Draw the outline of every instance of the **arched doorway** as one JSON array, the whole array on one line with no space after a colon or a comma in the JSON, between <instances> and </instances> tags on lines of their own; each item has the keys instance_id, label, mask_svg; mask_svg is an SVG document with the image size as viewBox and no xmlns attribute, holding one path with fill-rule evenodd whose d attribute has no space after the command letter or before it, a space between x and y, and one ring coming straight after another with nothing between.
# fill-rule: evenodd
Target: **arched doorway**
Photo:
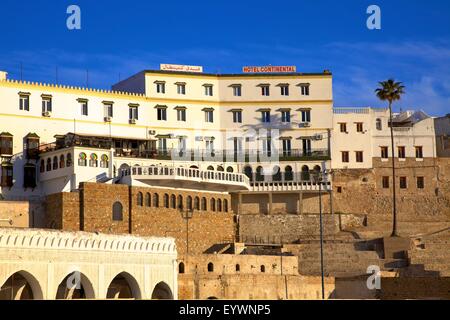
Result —
<instances>
[{"instance_id":1,"label":"arched doorway","mask_svg":"<svg viewBox=\"0 0 450 320\"><path fill-rule=\"evenodd\" d=\"M257 182L261 182L265 180L264 177L263 173L263 169L262 166L258 166L256 170L256 178L255 178Z\"/></svg>"},{"instance_id":2,"label":"arched doorway","mask_svg":"<svg viewBox=\"0 0 450 320\"><path fill-rule=\"evenodd\" d=\"M253 171L251 166L246 166L244 169L244 174L251 180L249 181L253 181Z\"/></svg>"},{"instance_id":3,"label":"arched doorway","mask_svg":"<svg viewBox=\"0 0 450 320\"><path fill-rule=\"evenodd\" d=\"M151 299L162 300L173 300L174 298L171 290L169 286L164 282L159 282L155 287L152 294Z\"/></svg>"},{"instance_id":4,"label":"arched doorway","mask_svg":"<svg viewBox=\"0 0 450 320\"><path fill-rule=\"evenodd\" d=\"M107 295L106 299L140 299L142 298L140 289L138 284L134 277L129 274L125 272L122 272L113 279L108 287Z\"/></svg>"},{"instance_id":5,"label":"arched doorway","mask_svg":"<svg viewBox=\"0 0 450 320\"><path fill-rule=\"evenodd\" d=\"M285 181L292 181L293 179L293 170L291 166L286 166L285 169L284 177Z\"/></svg>"},{"instance_id":6,"label":"arched doorway","mask_svg":"<svg viewBox=\"0 0 450 320\"><path fill-rule=\"evenodd\" d=\"M272 180L278 182L276 181L280 181L282 180L281 169L279 166L274 166L273 169L273 173Z\"/></svg>"},{"instance_id":7,"label":"arched doorway","mask_svg":"<svg viewBox=\"0 0 450 320\"><path fill-rule=\"evenodd\" d=\"M301 173L301 177L303 181L309 181L310 179L310 174L309 167L306 165L305 164L302 168Z\"/></svg>"},{"instance_id":8,"label":"arched doorway","mask_svg":"<svg viewBox=\"0 0 450 320\"><path fill-rule=\"evenodd\" d=\"M95 296L92 284L88 278L84 274L77 272L73 272L66 276L60 283L57 290L56 299L64 299L68 300L73 299L94 299Z\"/></svg>"},{"instance_id":9,"label":"arched doorway","mask_svg":"<svg viewBox=\"0 0 450 320\"><path fill-rule=\"evenodd\" d=\"M11 275L0 288L0 300L39 300L43 299L43 295L41 287L38 281L34 276L29 273L25 271L20 271Z\"/></svg>"}]
</instances>

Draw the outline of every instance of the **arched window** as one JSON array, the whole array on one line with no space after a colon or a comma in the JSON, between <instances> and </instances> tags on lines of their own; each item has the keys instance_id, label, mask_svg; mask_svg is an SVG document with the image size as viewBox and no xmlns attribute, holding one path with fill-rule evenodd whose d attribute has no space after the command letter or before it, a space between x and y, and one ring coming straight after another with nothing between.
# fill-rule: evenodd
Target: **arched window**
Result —
<instances>
[{"instance_id":1,"label":"arched window","mask_svg":"<svg viewBox=\"0 0 450 320\"><path fill-rule=\"evenodd\" d=\"M207 200L204 196L201 201L201 209L202 211L206 211L207 209Z\"/></svg>"},{"instance_id":2,"label":"arched window","mask_svg":"<svg viewBox=\"0 0 450 320\"><path fill-rule=\"evenodd\" d=\"M171 196L171 207L172 209L176 209L176 197L173 193Z\"/></svg>"},{"instance_id":3,"label":"arched window","mask_svg":"<svg viewBox=\"0 0 450 320\"><path fill-rule=\"evenodd\" d=\"M101 157L100 167L103 168L108 168L109 166L109 159L108 155L104 154Z\"/></svg>"},{"instance_id":4,"label":"arched window","mask_svg":"<svg viewBox=\"0 0 450 320\"><path fill-rule=\"evenodd\" d=\"M316 165L313 170L313 173L314 179L318 179L320 175L321 169L321 167L317 165Z\"/></svg>"},{"instance_id":5,"label":"arched window","mask_svg":"<svg viewBox=\"0 0 450 320\"><path fill-rule=\"evenodd\" d=\"M223 200L219 199L217 201L217 211L220 212L222 211L222 201Z\"/></svg>"},{"instance_id":6,"label":"arched window","mask_svg":"<svg viewBox=\"0 0 450 320\"><path fill-rule=\"evenodd\" d=\"M301 173L301 179L305 181L309 181L310 179L310 174L309 167L306 165L305 164L302 168Z\"/></svg>"},{"instance_id":7,"label":"arched window","mask_svg":"<svg viewBox=\"0 0 450 320\"><path fill-rule=\"evenodd\" d=\"M208 165L207 170L212 171L214 171L214 167L213 166L209 166Z\"/></svg>"},{"instance_id":8,"label":"arched window","mask_svg":"<svg viewBox=\"0 0 450 320\"><path fill-rule=\"evenodd\" d=\"M192 211L193 209L192 197L190 196L188 196L187 199L187 204L186 202L187 210Z\"/></svg>"},{"instance_id":9,"label":"arched window","mask_svg":"<svg viewBox=\"0 0 450 320\"><path fill-rule=\"evenodd\" d=\"M137 195L137 205L139 206L143 206L143 194L142 192L138 192Z\"/></svg>"},{"instance_id":10,"label":"arched window","mask_svg":"<svg viewBox=\"0 0 450 320\"><path fill-rule=\"evenodd\" d=\"M382 130L382 120L379 118L377 118L376 121L376 129L380 131Z\"/></svg>"},{"instance_id":11,"label":"arched window","mask_svg":"<svg viewBox=\"0 0 450 320\"><path fill-rule=\"evenodd\" d=\"M214 267L213 263L209 262L211 263L208 263L207 268L208 272L214 272Z\"/></svg>"},{"instance_id":12,"label":"arched window","mask_svg":"<svg viewBox=\"0 0 450 320\"><path fill-rule=\"evenodd\" d=\"M233 167L229 166L228 166L226 171L229 173L233 173L234 171Z\"/></svg>"},{"instance_id":13,"label":"arched window","mask_svg":"<svg viewBox=\"0 0 450 320\"><path fill-rule=\"evenodd\" d=\"M49 158L48 157L46 164L46 171L51 171L52 169L51 159Z\"/></svg>"},{"instance_id":14,"label":"arched window","mask_svg":"<svg viewBox=\"0 0 450 320\"><path fill-rule=\"evenodd\" d=\"M228 201L229 200L225 199L223 201L223 210L224 212L228 212Z\"/></svg>"},{"instance_id":15,"label":"arched window","mask_svg":"<svg viewBox=\"0 0 450 320\"><path fill-rule=\"evenodd\" d=\"M58 158L59 157L55 156L54 155L53 160L52 166L53 170L57 170L58 168Z\"/></svg>"},{"instance_id":16,"label":"arched window","mask_svg":"<svg viewBox=\"0 0 450 320\"><path fill-rule=\"evenodd\" d=\"M146 205L147 207L151 207L151 197L150 193L147 192L146 195Z\"/></svg>"},{"instance_id":17,"label":"arched window","mask_svg":"<svg viewBox=\"0 0 450 320\"><path fill-rule=\"evenodd\" d=\"M265 266L263 265L261 265L260 269L263 274L265 271Z\"/></svg>"},{"instance_id":18,"label":"arched window","mask_svg":"<svg viewBox=\"0 0 450 320\"><path fill-rule=\"evenodd\" d=\"M256 181L262 182L263 180L264 182L263 168L260 166L258 166L256 170Z\"/></svg>"},{"instance_id":19,"label":"arched window","mask_svg":"<svg viewBox=\"0 0 450 320\"><path fill-rule=\"evenodd\" d=\"M273 181L281 181L282 178L281 173L281 168L278 166L274 166L273 169L273 178L272 176Z\"/></svg>"},{"instance_id":20,"label":"arched window","mask_svg":"<svg viewBox=\"0 0 450 320\"><path fill-rule=\"evenodd\" d=\"M40 171L41 173L45 172L45 162L42 158L40 162Z\"/></svg>"},{"instance_id":21,"label":"arched window","mask_svg":"<svg viewBox=\"0 0 450 320\"><path fill-rule=\"evenodd\" d=\"M220 166L218 166L217 169L217 171L222 172L224 172L224 167Z\"/></svg>"},{"instance_id":22,"label":"arched window","mask_svg":"<svg viewBox=\"0 0 450 320\"><path fill-rule=\"evenodd\" d=\"M153 207L159 207L159 196L156 192L153 196Z\"/></svg>"},{"instance_id":23,"label":"arched window","mask_svg":"<svg viewBox=\"0 0 450 320\"><path fill-rule=\"evenodd\" d=\"M178 208L179 210L183 210L184 206L183 201L183 197L184 196L180 195L178 197Z\"/></svg>"},{"instance_id":24,"label":"arched window","mask_svg":"<svg viewBox=\"0 0 450 320\"><path fill-rule=\"evenodd\" d=\"M65 157L66 156L62 155L60 157L59 163L59 167L61 168L65 168Z\"/></svg>"},{"instance_id":25,"label":"arched window","mask_svg":"<svg viewBox=\"0 0 450 320\"><path fill-rule=\"evenodd\" d=\"M183 262L180 262L179 265L179 274L184 274L185 272L185 266Z\"/></svg>"},{"instance_id":26,"label":"arched window","mask_svg":"<svg viewBox=\"0 0 450 320\"><path fill-rule=\"evenodd\" d=\"M78 163L79 166L87 166L87 155L83 152L79 154Z\"/></svg>"},{"instance_id":27,"label":"arched window","mask_svg":"<svg viewBox=\"0 0 450 320\"><path fill-rule=\"evenodd\" d=\"M246 166L244 169L244 174L251 180L249 181L253 181L253 172L251 167L250 166Z\"/></svg>"},{"instance_id":28,"label":"arched window","mask_svg":"<svg viewBox=\"0 0 450 320\"><path fill-rule=\"evenodd\" d=\"M72 154L70 153L68 153L66 159L66 167L71 167L72 165Z\"/></svg>"},{"instance_id":29,"label":"arched window","mask_svg":"<svg viewBox=\"0 0 450 320\"><path fill-rule=\"evenodd\" d=\"M112 213L112 217L113 221L122 221L123 219L123 207L121 203L119 202L115 202L113 205Z\"/></svg>"},{"instance_id":30,"label":"arched window","mask_svg":"<svg viewBox=\"0 0 450 320\"><path fill-rule=\"evenodd\" d=\"M92 167L98 167L98 158L97 154L93 153L90 156L89 166Z\"/></svg>"},{"instance_id":31,"label":"arched window","mask_svg":"<svg viewBox=\"0 0 450 320\"><path fill-rule=\"evenodd\" d=\"M240 272L240 265L238 264L236 264L235 268L236 272Z\"/></svg>"},{"instance_id":32,"label":"arched window","mask_svg":"<svg viewBox=\"0 0 450 320\"><path fill-rule=\"evenodd\" d=\"M293 179L293 170L291 166L286 166L285 168L284 177L285 181L292 181Z\"/></svg>"},{"instance_id":33,"label":"arched window","mask_svg":"<svg viewBox=\"0 0 450 320\"><path fill-rule=\"evenodd\" d=\"M194 200L194 210L200 210L200 199L197 195Z\"/></svg>"},{"instance_id":34,"label":"arched window","mask_svg":"<svg viewBox=\"0 0 450 320\"><path fill-rule=\"evenodd\" d=\"M210 203L210 210L214 212L216 211L216 202L214 198L211 198Z\"/></svg>"},{"instance_id":35,"label":"arched window","mask_svg":"<svg viewBox=\"0 0 450 320\"><path fill-rule=\"evenodd\" d=\"M166 194L164 194L164 206L165 208L169 208L169 196L166 192Z\"/></svg>"}]
</instances>

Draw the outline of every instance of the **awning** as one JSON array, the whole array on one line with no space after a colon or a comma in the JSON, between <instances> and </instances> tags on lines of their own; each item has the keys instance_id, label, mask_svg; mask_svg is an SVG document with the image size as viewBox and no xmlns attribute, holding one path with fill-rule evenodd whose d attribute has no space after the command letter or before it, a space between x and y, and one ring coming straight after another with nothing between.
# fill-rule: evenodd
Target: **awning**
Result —
<instances>
[{"instance_id":1,"label":"awning","mask_svg":"<svg viewBox=\"0 0 450 320\"><path fill-rule=\"evenodd\" d=\"M187 108L183 106L177 106L173 109L178 110L186 110Z\"/></svg>"},{"instance_id":2,"label":"awning","mask_svg":"<svg viewBox=\"0 0 450 320\"><path fill-rule=\"evenodd\" d=\"M155 109L166 109L169 108L165 105L157 105L156 104Z\"/></svg>"},{"instance_id":3,"label":"awning","mask_svg":"<svg viewBox=\"0 0 450 320\"><path fill-rule=\"evenodd\" d=\"M208 111L206 112L213 111L214 111L214 108L203 108L202 111Z\"/></svg>"}]
</instances>

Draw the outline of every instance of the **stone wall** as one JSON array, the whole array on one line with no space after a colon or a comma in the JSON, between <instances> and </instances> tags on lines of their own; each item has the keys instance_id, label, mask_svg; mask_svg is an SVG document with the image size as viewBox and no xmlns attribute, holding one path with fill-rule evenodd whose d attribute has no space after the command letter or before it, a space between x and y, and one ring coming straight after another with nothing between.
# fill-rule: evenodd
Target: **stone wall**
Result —
<instances>
[{"instance_id":1,"label":"stone wall","mask_svg":"<svg viewBox=\"0 0 450 320\"><path fill-rule=\"evenodd\" d=\"M226 194L202 192L202 193L160 188L147 188L131 187L124 185L114 185L91 183L82 183L78 193L61 193L48 196L46 202L47 227L57 229L120 234L130 233L143 236L170 236L176 239L178 254L184 254L189 248L189 253L201 253L217 243L234 242L236 232L234 218L234 214L230 209L230 196ZM186 214L187 199L190 195L194 201L195 197L206 198L207 204L207 211L193 210L192 214ZM123 219L119 221L113 221L112 212L113 204L119 201L122 206ZM177 204L175 209L171 208L170 198L173 194L177 198ZM183 197L183 211L178 208L179 196ZM214 197L217 207L212 212L211 201ZM169 208L167 208L164 199L166 193L169 197ZM142 192L142 206L138 201L138 192ZM155 205L154 197L157 193L159 201L158 206ZM151 196L150 207L147 201L147 193ZM219 198L222 204L220 213L218 203ZM226 199L228 212L224 212L225 208ZM186 219L187 215L192 218Z\"/></svg>"},{"instance_id":2,"label":"stone wall","mask_svg":"<svg viewBox=\"0 0 450 320\"><path fill-rule=\"evenodd\" d=\"M408 221L441 221L450 219L450 159L425 159L421 161L409 158L402 162L396 161L397 189L397 204L399 220ZM362 170L351 169L345 170L334 170L333 177L334 200L333 204L335 212L355 214L367 214L369 223L380 220L391 220L392 204L392 170L390 162L383 162L378 158L373 158L374 169ZM425 177L425 189L417 189L416 177ZM382 176L390 176L390 189L383 189L382 184ZM399 177L407 177L407 189L399 189Z\"/></svg>"},{"instance_id":3,"label":"stone wall","mask_svg":"<svg viewBox=\"0 0 450 320\"><path fill-rule=\"evenodd\" d=\"M26 228L32 226L32 215L30 215L30 206L28 201L0 201L0 227L11 227Z\"/></svg>"}]
</instances>

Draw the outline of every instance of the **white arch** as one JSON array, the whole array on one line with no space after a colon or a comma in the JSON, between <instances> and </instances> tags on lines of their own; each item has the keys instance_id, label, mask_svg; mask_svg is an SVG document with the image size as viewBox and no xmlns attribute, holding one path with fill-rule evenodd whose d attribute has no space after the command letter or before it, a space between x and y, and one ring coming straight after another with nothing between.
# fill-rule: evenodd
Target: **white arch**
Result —
<instances>
[{"instance_id":1,"label":"white arch","mask_svg":"<svg viewBox=\"0 0 450 320\"><path fill-rule=\"evenodd\" d=\"M34 301L35 300L43 300L44 298L41 284L39 282L35 276L34 276L29 272L25 270L19 270L17 271L12 272L1 282L0 283L0 288L4 285L9 278L16 274L21 274L19 275L23 276L30 286L32 291Z\"/></svg>"},{"instance_id":2,"label":"white arch","mask_svg":"<svg viewBox=\"0 0 450 320\"><path fill-rule=\"evenodd\" d=\"M115 275L115 276L110 279L106 288L106 294L105 298L107 298L108 290L113 281L119 276L121 276L125 279L131 290L132 295L134 299L142 299L142 292L140 288L139 284L135 277L129 273L125 271L123 271L116 274Z\"/></svg>"},{"instance_id":3,"label":"white arch","mask_svg":"<svg viewBox=\"0 0 450 320\"><path fill-rule=\"evenodd\" d=\"M63 278L59 280L61 281L56 281L57 285L55 292L55 299L57 298L58 290L59 287L66 278L67 277L74 274L76 272L80 273L80 276L81 284L83 288L85 293L86 299L95 299L95 291L93 285L91 281L84 273L74 269L73 271L69 272L63 276Z\"/></svg>"}]
</instances>

